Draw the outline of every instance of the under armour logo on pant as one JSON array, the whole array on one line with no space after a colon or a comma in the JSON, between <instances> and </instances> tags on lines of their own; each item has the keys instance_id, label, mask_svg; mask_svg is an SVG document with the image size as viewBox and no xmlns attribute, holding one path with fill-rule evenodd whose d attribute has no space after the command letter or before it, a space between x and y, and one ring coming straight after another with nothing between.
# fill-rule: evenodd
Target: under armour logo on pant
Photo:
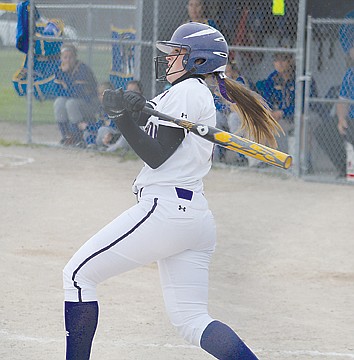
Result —
<instances>
[{"instance_id":1,"label":"under armour logo on pant","mask_svg":"<svg viewBox=\"0 0 354 360\"><path fill-rule=\"evenodd\" d=\"M186 207L182 207L180 204L178 210L183 210L185 212L186 211Z\"/></svg>"}]
</instances>

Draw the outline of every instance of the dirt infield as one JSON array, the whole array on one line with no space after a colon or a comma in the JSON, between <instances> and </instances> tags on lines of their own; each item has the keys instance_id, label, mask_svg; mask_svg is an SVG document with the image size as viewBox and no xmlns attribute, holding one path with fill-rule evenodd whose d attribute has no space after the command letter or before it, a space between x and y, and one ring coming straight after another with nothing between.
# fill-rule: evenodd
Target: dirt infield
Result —
<instances>
[{"instance_id":1,"label":"dirt infield","mask_svg":"<svg viewBox=\"0 0 354 360\"><path fill-rule=\"evenodd\" d=\"M218 225L218 246L211 265L210 286L210 315L229 323L258 355L260 359L274 360L295 359L324 359L329 360L354 359L354 327L353 322L354 300L354 229L353 218L354 188L349 186L308 183L286 176L263 174L247 169L214 168L205 180L205 191ZM62 288L62 268L77 248L96 231L136 201L130 190L132 181L141 167L141 161L122 161L119 157L87 152L44 147L13 147L0 147L0 191L1 289L0 358L16 360L64 359L65 336L62 314L63 295ZM103 283L99 288L101 316L92 354L92 360L117 359L157 360L176 359L212 359L198 348L190 346L177 336L165 315L156 265L152 264Z\"/></svg>"}]
</instances>

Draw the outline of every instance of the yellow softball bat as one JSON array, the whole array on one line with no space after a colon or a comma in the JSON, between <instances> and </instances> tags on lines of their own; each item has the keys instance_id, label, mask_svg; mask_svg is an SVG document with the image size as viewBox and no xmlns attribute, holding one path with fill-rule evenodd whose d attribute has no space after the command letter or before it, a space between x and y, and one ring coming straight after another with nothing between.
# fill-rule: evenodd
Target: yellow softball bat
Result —
<instances>
[{"instance_id":1,"label":"yellow softball bat","mask_svg":"<svg viewBox=\"0 0 354 360\"><path fill-rule=\"evenodd\" d=\"M292 162L292 158L290 155L277 150L225 131L221 130L217 128L201 124L191 122L183 119L175 118L160 112L149 107L145 107L142 111L150 115L158 117L163 120L172 122L207 140L213 143L224 147L230 150L243 154L274 166L286 169L290 168Z\"/></svg>"}]
</instances>

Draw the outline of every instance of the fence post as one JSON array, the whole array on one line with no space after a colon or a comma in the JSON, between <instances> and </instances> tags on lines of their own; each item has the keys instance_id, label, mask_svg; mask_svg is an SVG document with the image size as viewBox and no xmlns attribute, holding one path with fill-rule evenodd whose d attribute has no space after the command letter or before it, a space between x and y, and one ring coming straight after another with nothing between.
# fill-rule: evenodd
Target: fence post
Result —
<instances>
[{"instance_id":1,"label":"fence post","mask_svg":"<svg viewBox=\"0 0 354 360\"><path fill-rule=\"evenodd\" d=\"M143 0L138 0L137 2L136 19L136 39L134 39L138 42L142 42L142 30L143 8ZM134 54L134 78L138 80L141 80L141 54L142 46L141 44L137 44L133 46L135 47Z\"/></svg>"},{"instance_id":2,"label":"fence post","mask_svg":"<svg viewBox=\"0 0 354 360\"><path fill-rule=\"evenodd\" d=\"M87 61L89 66L92 67L93 62L92 57L93 59L92 52L92 48L94 43L93 24L93 16L92 1L90 1L88 5L87 12L87 29L88 37L90 40L88 44L87 55L88 60Z\"/></svg>"},{"instance_id":3,"label":"fence post","mask_svg":"<svg viewBox=\"0 0 354 360\"><path fill-rule=\"evenodd\" d=\"M301 172L300 170L301 140L301 124L302 110L303 98L304 64L304 56L305 34L306 12L306 0L299 0L298 15L297 33L296 56L296 77L295 100L295 112L294 116L295 128L295 163L294 172L295 176L299 177Z\"/></svg>"},{"instance_id":4,"label":"fence post","mask_svg":"<svg viewBox=\"0 0 354 360\"><path fill-rule=\"evenodd\" d=\"M154 59L157 55L157 50L155 45L157 40L158 40L158 20L159 4L159 0L154 0L153 22L153 35L152 54ZM155 70L155 65L153 61L152 68L152 98L156 96L156 89Z\"/></svg>"},{"instance_id":5,"label":"fence post","mask_svg":"<svg viewBox=\"0 0 354 360\"><path fill-rule=\"evenodd\" d=\"M35 18L34 20L35 15L35 11L34 6L35 8L34 0L30 0L29 5L30 3L29 22L29 44L27 56L27 61L28 59L27 66L27 143L30 144L32 143L32 128L33 110L32 112L33 106L33 79L34 73L33 69L34 59L34 40L33 38L35 34Z\"/></svg>"},{"instance_id":6,"label":"fence post","mask_svg":"<svg viewBox=\"0 0 354 360\"><path fill-rule=\"evenodd\" d=\"M303 138L303 163L300 164L301 168L301 173L307 173L307 171L311 170L312 165L310 162L309 136L309 131L311 131L311 124L309 124L309 106L310 88L312 79L312 75L310 67L311 52L312 38L312 20L311 16L308 16L307 21L307 28L306 49L305 60L304 95L303 121L303 132L302 130Z\"/></svg>"}]
</instances>

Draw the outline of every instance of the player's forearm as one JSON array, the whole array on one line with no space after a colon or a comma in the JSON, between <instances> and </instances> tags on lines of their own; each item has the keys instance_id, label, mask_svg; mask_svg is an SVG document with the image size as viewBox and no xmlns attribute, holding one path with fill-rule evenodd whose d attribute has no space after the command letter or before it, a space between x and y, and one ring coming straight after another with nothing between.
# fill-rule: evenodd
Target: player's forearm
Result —
<instances>
[{"instance_id":1,"label":"player's forearm","mask_svg":"<svg viewBox=\"0 0 354 360\"><path fill-rule=\"evenodd\" d=\"M131 115L126 111L123 115L116 120L116 124L124 137L132 148L141 159L152 168L155 169L164 163L171 154L168 154L157 140L151 137L141 129L137 123L131 119Z\"/></svg>"}]
</instances>

